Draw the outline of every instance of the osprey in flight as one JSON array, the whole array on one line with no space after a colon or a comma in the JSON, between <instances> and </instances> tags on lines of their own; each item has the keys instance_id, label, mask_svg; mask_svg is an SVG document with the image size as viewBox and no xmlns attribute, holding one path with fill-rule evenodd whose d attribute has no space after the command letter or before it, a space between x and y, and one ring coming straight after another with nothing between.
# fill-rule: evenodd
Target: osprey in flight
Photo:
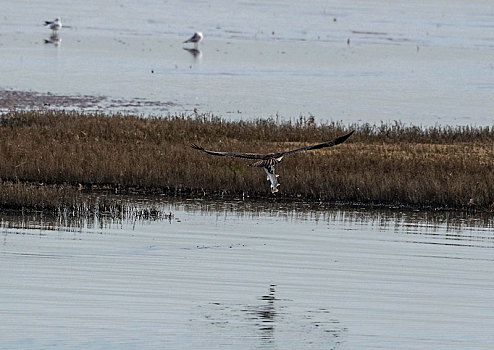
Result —
<instances>
[{"instance_id":1,"label":"osprey in flight","mask_svg":"<svg viewBox=\"0 0 494 350\"><path fill-rule=\"evenodd\" d=\"M191 144L192 148L212 155L221 156L244 158L258 160L248 166L255 167L262 167L267 174L267 178L271 183L271 189L272 193L278 192L278 186L280 185L277 180L279 175L276 175L274 167L281 162L284 156L298 152L318 149L335 146L347 140L354 132L353 130L349 133L339 137L331 141L282 152L276 152L264 154L245 153L223 152L219 152L207 150L195 144Z\"/></svg>"}]
</instances>

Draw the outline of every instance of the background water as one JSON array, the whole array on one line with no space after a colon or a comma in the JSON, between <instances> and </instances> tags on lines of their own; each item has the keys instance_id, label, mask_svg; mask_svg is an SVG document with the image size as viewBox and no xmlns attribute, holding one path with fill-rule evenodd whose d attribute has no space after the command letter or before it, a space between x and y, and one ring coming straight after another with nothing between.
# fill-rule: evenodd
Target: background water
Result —
<instances>
[{"instance_id":1,"label":"background water","mask_svg":"<svg viewBox=\"0 0 494 350\"><path fill-rule=\"evenodd\" d=\"M229 119L249 119L280 114L284 119L313 114L318 121L342 120L345 124L399 120L407 124L453 124L492 125L494 117L494 8L490 1L384 1L378 0L351 2L338 0L326 1L129 1L5 1L0 1L0 88L46 92L65 95L95 95L109 97L98 106L105 110L128 110L141 114L191 111L212 112ZM43 21L61 15L65 27L60 32L61 42L58 46L42 43L51 32L42 26ZM181 43L195 31L202 31L204 35L200 54L194 57Z\"/></svg>"},{"instance_id":2,"label":"background water","mask_svg":"<svg viewBox=\"0 0 494 350\"><path fill-rule=\"evenodd\" d=\"M494 238L492 216L442 212L405 212L394 210L337 209L301 203L172 201L162 200L157 208L173 216L159 220L94 218L88 219L51 218L38 214L14 215L2 214L0 256L0 311L0 349L268 349L449 349L454 348L491 349L494 344L494 282L492 278Z\"/></svg>"}]
</instances>

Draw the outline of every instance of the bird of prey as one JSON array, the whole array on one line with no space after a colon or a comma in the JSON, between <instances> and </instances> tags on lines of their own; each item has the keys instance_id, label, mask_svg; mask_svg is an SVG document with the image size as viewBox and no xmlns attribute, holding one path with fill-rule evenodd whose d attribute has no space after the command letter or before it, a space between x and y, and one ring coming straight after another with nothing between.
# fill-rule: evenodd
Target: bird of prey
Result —
<instances>
[{"instance_id":1,"label":"bird of prey","mask_svg":"<svg viewBox=\"0 0 494 350\"><path fill-rule=\"evenodd\" d=\"M45 21L45 26L46 26L52 30L54 35L60 28L61 30L62 26L61 18L57 18L53 21Z\"/></svg>"},{"instance_id":2,"label":"bird of prey","mask_svg":"<svg viewBox=\"0 0 494 350\"><path fill-rule=\"evenodd\" d=\"M267 180L271 181L271 192L273 193L278 192L278 188L280 185L277 179L279 175L275 174L275 166L281 162L284 156L303 151L314 150L334 146L344 142L354 133L354 130L347 134L330 141L314 145L302 147L287 151L263 154L247 153L225 152L220 152L207 150L195 144L191 144L192 148L206 153L211 155L220 156L244 158L256 160L254 163L248 165L252 167L263 167L267 175Z\"/></svg>"},{"instance_id":3,"label":"bird of prey","mask_svg":"<svg viewBox=\"0 0 494 350\"><path fill-rule=\"evenodd\" d=\"M198 50L198 46L199 42L203 39L203 34L200 32L195 32L190 38L183 42L184 43L194 43L194 47L197 51Z\"/></svg>"}]
</instances>

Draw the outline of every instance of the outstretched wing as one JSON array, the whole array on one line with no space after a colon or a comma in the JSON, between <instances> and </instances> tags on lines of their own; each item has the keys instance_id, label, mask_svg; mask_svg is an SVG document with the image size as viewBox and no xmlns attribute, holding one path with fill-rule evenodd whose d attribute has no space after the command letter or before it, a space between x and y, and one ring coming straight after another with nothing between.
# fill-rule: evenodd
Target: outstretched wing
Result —
<instances>
[{"instance_id":1,"label":"outstretched wing","mask_svg":"<svg viewBox=\"0 0 494 350\"><path fill-rule=\"evenodd\" d=\"M339 137L331 141L314 145L299 148L284 152L279 152L279 155L286 155L295 153L303 151L319 149L334 146L344 142L345 141L354 133L354 130L349 133L345 135Z\"/></svg>"},{"instance_id":2,"label":"outstretched wing","mask_svg":"<svg viewBox=\"0 0 494 350\"><path fill-rule=\"evenodd\" d=\"M351 132L343 136L337 138L331 141L315 145L300 148L284 152L279 152L263 154L247 153L225 152L220 152L207 150L195 144L191 144L192 148L212 155L252 159L257 159L262 160L250 164L250 166L257 167L266 167L273 166L281 162L283 156L294 153L302 151L311 150L334 146L343 142L355 132L351 130Z\"/></svg>"},{"instance_id":3,"label":"outstretched wing","mask_svg":"<svg viewBox=\"0 0 494 350\"><path fill-rule=\"evenodd\" d=\"M264 159L269 155L265 154L242 153L228 152L220 152L207 150L195 144L191 144L192 148L212 155L221 156L234 157L252 159Z\"/></svg>"}]
</instances>

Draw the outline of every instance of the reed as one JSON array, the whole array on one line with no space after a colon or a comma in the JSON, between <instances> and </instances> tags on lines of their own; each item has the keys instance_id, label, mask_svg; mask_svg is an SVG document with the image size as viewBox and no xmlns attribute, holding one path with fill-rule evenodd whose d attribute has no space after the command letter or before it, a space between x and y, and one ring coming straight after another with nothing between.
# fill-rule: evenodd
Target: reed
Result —
<instances>
[{"instance_id":1,"label":"reed","mask_svg":"<svg viewBox=\"0 0 494 350\"><path fill-rule=\"evenodd\" d=\"M192 141L208 149L265 153L328 140L352 130L357 131L348 141L333 148L296 154L285 158L277 168L281 185L278 198L300 198L317 201L451 208L473 208L486 211L494 202L494 127L429 127L409 126L399 123L375 125L344 125L340 123L317 124L312 117L286 121L274 118L252 121L229 121L210 115L179 115L149 118L119 114L111 115L58 111L13 111L0 116L0 194L0 205L5 206L15 202L14 195L5 195L5 183L44 184L30 202L22 191L16 195L28 205L35 206L38 199L66 202L76 194L78 188L84 191L103 187L122 192L217 194L239 195L270 198L269 185L262 169L247 167L248 161L206 155L188 147ZM47 193L46 184L55 185L55 193Z\"/></svg>"},{"instance_id":2,"label":"reed","mask_svg":"<svg viewBox=\"0 0 494 350\"><path fill-rule=\"evenodd\" d=\"M85 193L71 186L63 185L48 185L27 183L0 182L0 208L8 210L26 210L30 212L39 212L50 215L58 221L63 220L66 227L69 222L79 225L81 220L93 220L98 220L101 224L105 219L132 220L154 220L173 219L173 214L164 212L154 204L147 200L140 204L132 197L115 195L106 191L99 191L95 193ZM18 220L14 217L12 221Z\"/></svg>"}]
</instances>

